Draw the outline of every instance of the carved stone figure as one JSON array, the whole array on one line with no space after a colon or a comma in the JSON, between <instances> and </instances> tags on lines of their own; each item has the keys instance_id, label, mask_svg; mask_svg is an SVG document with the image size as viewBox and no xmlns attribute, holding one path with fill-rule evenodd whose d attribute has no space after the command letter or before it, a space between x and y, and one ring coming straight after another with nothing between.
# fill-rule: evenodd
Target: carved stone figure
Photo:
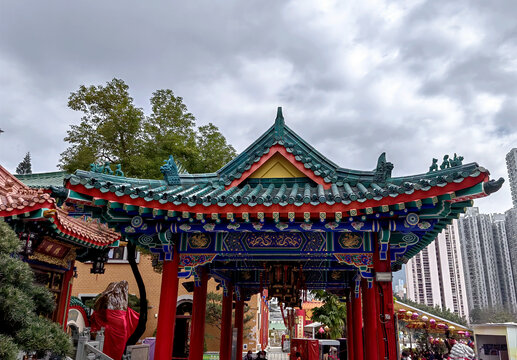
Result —
<instances>
[{"instance_id":1,"label":"carved stone figure","mask_svg":"<svg viewBox=\"0 0 517 360\"><path fill-rule=\"evenodd\" d=\"M436 171L438 170L438 164L437 166L438 159L434 158L433 157L432 164L429 169L429 172Z\"/></svg>"},{"instance_id":2,"label":"carved stone figure","mask_svg":"<svg viewBox=\"0 0 517 360\"><path fill-rule=\"evenodd\" d=\"M91 164L90 165L90 171L93 172L99 173L103 173L104 169L104 166L100 164L93 163Z\"/></svg>"},{"instance_id":3,"label":"carved stone figure","mask_svg":"<svg viewBox=\"0 0 517 360\"><path fill-rule=\"evenodd\" d=\"M384 151L379 157L378 159L377 168L376 166L373 182L378 183L384 183L389 179L391 178L391 174L394 167L394 166L391 162L387 162L386 159L386 155Z\"/></svg>"},{"instance_id":4,"label":"carved stone figure","mask_svg":"<svg viewBox=\"0 0 517 360\"><path fill-rule=\"evenodd\" d=\"M94 307L94 312L90 320L92 332L98 332L100 329L105 328L105 334L104 353L114 359L121 359L127 341L137 326L139 315L128 306L128 281L111 282L106 289L97 300Z\"/></svg>"},{"instance_id":5,"label":"carved stone figure","mask_svg":"<svg viewBox=\"0 0 517 360\"><path fill-rule=\"evenodd\" d=\"M180 184L180 180L177 166L172 155L170 155L168 160L164 160L164 164L165 165L161 166L160 170L164 175L164 177L166 181L169 185L178 185Z\"/></svg>"},{"instance_id":6,"label":"carved stone figure","mask_svg":"<svg viewBox=\"0 0 517 360\"><path fill-rule=\"evenodd\" d=\"M115 173L116 176L122 176L123 178L124 174L124 173L121 168L121 164L117 164L116 166Z\"/></svg>"},{"instance_id":7,"label":"carved stone figure","mask_svg":"<svg viewBox=\"0 0 517 360\"><path fill-rule=\"evenodd\" d=\"M112 175L115 173L111 170L110 163L111 162L105 162L104 165L103 173L111 175Z\"/></svg>"},{"instance_id":8,"label":"carved stone figure","mask_svg":"<svg viewBox=\"0 0 517 360\"><path fill-rule=\"evenodd\" d=\"M462 162L464 158L461 156L457 156L456 152L455 154L454 152L454 158L450 160L449 159L450 165L451 167L460 166L462 165Z\"/></svg>"},{"instance_id":9,"label":"carved stone figure","mask_svg":"<svg viewBox=\"0 0 517 360\"><path fill-rule=\"evenodd\" d=\"M443 161L441 165L440 164L440 169L443 170L449 168L450 168L449 155L445 155L443 158Z\"/></svg>"},{"instance_id":10,"label":"carved stone figure","mask_svg":"<svg viewBox=\"0 0 517 360\"><path fill-rule=\"evenodd\" d=\"M95 303L94 310L97 311L102 309L117 310L127 310L128 304L128 282L124 280L123 281L110 283Z\"/></svg>"}]
</instances>

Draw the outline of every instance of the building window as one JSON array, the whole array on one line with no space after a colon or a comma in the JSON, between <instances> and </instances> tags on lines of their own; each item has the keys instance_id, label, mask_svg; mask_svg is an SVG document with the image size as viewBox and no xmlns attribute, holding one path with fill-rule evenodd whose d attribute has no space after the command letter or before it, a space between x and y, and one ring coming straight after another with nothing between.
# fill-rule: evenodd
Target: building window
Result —
<instances>
[{"instance_id":1,"label":"building window","mask_svg":"<svg viewBox=\"0 0 517 360\"><path fill-rule=\"evenodd\" d=\"M115 248L111 248L108 253L108 259L107 263L128 263L128 252L127 247L119 247ZM139 263L140 254L137 250L136 254L136 258L135 256L136 263Z\"/></svg>"}]
</instances>

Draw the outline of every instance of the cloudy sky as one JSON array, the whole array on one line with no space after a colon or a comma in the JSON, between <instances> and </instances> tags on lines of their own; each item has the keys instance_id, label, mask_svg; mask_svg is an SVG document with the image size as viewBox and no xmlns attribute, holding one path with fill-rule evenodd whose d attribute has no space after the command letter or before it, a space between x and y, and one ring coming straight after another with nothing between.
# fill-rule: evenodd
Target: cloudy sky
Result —
<instances>
[{"instance_id":1,"label":"cloudy sky","mask_svg":"<svg viewBox=\"0 0 517 360\"><path fill-rule=\"evenodd\" d=\"M0 163L12 172L28 150L32 155L33 172L55 171L60 154L67 146L63 139L69 126L79 122L81 115L66 108L68 95L82 84L102 84L116 76L126 81L138 106L148 111L148 100L155 89L169 88L182 98L200 124L212 122L220 128L231 144L241 151L273 123L277 106L282 106L287 124L324 154L343 167L369 170L374 168L379 154L385 150L396 176L426 172L433 157L456 153L463 155L466 162L477 162L490 170L493 178L506 177L505 154L513 147L517 147L517 125L514 119L517 111L517 8L513 0L345 1L280 1L276 0L244 1L71 1L67 0L39 1L0 0L0 128L5 131L0 137ZM500 192L475 203L485 212L501 212L512 206L507 182Z\"/></svg>"}]
</instances>

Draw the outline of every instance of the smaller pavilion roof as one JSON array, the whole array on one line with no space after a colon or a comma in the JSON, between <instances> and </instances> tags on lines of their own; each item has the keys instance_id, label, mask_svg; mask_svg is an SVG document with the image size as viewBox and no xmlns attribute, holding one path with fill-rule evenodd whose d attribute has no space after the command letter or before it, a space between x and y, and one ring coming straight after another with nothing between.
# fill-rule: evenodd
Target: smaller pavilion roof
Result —
<instances>
[{"instance_id":1,"label":"smaller pavilion roof","mask_svg":"<svg viewBox=\"0 0 517 360\"><path fill-rule=\"evenodd\" d=\"M51 186L58 187L63 187L64 180L67 174L67 171L56 171L54 172L37 173L27 174L14 174L14 176L26 185L31 188L42 189L50 189Z\"/></svg>"},{"instance_id":2,"label":"smaller pavilion roof","mask_svg":"<svg viewBox=\"0 0 517 360\"><path fill-rule=\"evenodd\" d=\"M102 248L109 246L120 238L120 234L113 231L103 224L91 223L75 218L68 216L66 211L56 206L55 199L51 195L40 188L36 189L28 186L8 172L8 171L0 165L0 217L23 218L29 221L48 220L57 235L83 247ZM55 178L56 174L50 177ZM41 180L41 176L36 178Z\"/></svg>"}]
</instances>

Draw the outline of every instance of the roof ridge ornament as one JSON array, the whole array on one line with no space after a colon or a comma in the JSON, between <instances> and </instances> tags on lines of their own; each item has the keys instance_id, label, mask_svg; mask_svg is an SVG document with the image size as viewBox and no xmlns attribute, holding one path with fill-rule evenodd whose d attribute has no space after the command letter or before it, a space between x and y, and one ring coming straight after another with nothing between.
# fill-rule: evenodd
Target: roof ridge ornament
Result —
<instances>
[{"instance_id":1,"label":"roof ridge ornament","mask_svg":"<svg viewBox=\"0 0 517 360\"><path fill-rule=\"evenodd\" d=\"M485 194L489 195L499 190L502 186L504 182L504 180L501 176L498 180L490 180L487 182L483 182L483 190Z\"/></svg>"},{"instance_id":2,"label":"roof ridge ornament","mask_svg":"<svg viewBox=\"0 0 517 360\"><path fill-rule=\"evenodd\" d=\"M274 130L275 128L275 139L278 140L283 140L284 138L284 133L285 123L284 118L282 112L282 107L278 107L277 110L277 117L276 115Z\"/></svg>"},{"instance_id":3,"label":"roof ridge ornament","mask_svg":"<svg viewBox=\"0 0 517 360\"><path fill-rule=\"evenodd\" d=\"M394 167L394 166L391 162L387 162L386 159L386 154L384 151L379 157L378 159L377 166L374 172L374 175L373 182L381 184L386 183L387 180L391 178L391 174Z\"/></svg>"},{"instance_id":4,"label":"roof ridge ornament","mask_svg":"<svg viewBox=\"0 0 517 360\"><path fill-rule=\"evenodd\" d=\"M179 185L180 183L180 179L178 171L178 168L175 161L173 157L173 155L170 155L168 160L164 160L164 165L161 166L160 169L164 176L164 178L168 185Z\"/></svg>"}]
</instances>

